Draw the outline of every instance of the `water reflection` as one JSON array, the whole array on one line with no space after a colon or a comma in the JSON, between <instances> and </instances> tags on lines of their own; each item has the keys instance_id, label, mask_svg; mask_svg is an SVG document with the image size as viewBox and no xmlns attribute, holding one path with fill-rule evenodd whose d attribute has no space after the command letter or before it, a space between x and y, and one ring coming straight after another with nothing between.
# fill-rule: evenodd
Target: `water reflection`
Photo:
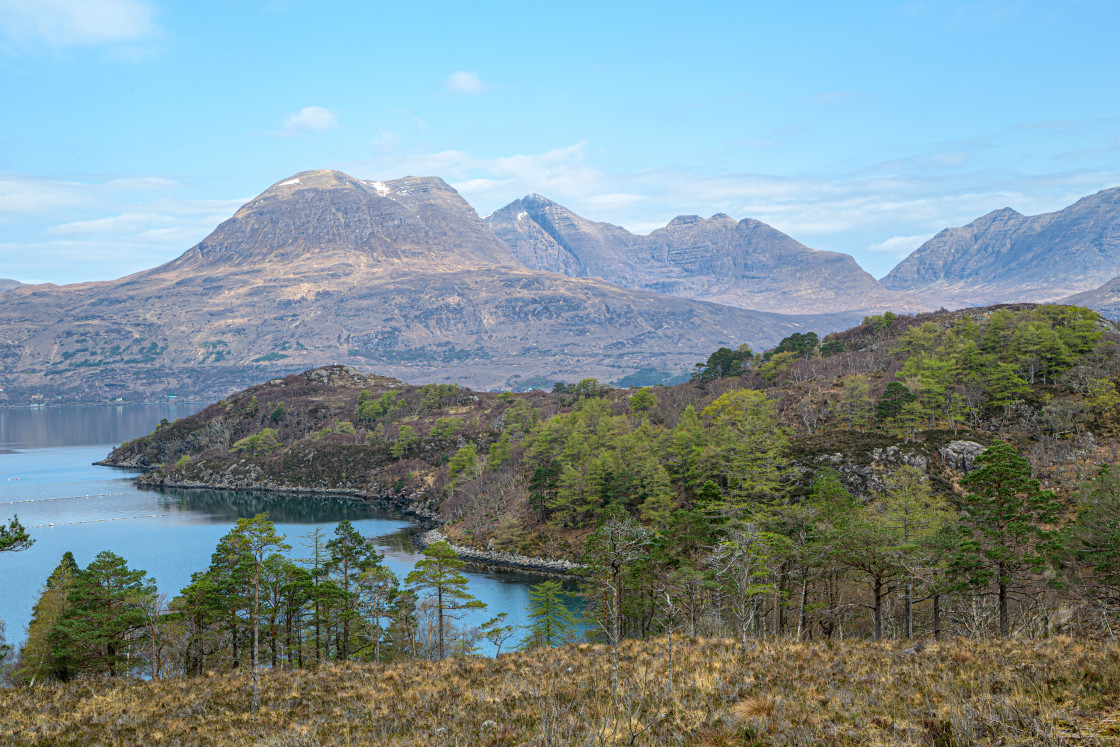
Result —
<instances>
[{"instance_id":1,"label":"water reflection","mask_svg":"<svg viewBox=\"0 0 1120 747\"><path fill-rule=\"evenodd\" d=\"M11 454L25 448L103 444L117 445L123 442L151 432L162 418L171 421L194 414L205 407L204 403L185 402L161 405L72 406L21 408L0 408L0 454Z\"/></svg>"},{"instance_id":2,"label":"water reflection","mask_svg":"<svg viewBox=\"0 0 1120 747\"><path fill-rule=\"evenodd\" d=\"M228 523L239 518L267 512L274 523L295 524L317 524L346 520L355 521L368 519L403 520L401 515L386 508L363 500L336 496L327 496L311 493L266 493L254 491L222 491L203 489L171 489L151 490L156 496L161 509L180 511L203 517L216 523Z\"/></svg>"}]
</instances>

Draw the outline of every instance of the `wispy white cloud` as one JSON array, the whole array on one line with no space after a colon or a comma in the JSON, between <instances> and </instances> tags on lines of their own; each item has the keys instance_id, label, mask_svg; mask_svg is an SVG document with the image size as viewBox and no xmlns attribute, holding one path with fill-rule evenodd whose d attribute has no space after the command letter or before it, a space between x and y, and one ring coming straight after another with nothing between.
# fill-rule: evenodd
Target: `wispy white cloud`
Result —
<instances>
[{"instance_id":1,"label":"wispy white cloud","mask_svg":"<svg viewBox=\"0 0 1120 747\"><path fill-rule=\"evenodd\" d=\"M462 71L456 71L447 76L445 82L445 88L450 92L465 95L473 95L483 93L489 90L489 87L485 85L476 72Z\"/></svg>"},{"instance_id":2,"label":"wispy white cloud","mask_svg":"<svg viewBox=\"0 0 1120 747\"><path fill-rule=\"evenodd\" d=\"M868 246L868 251L893 255L901 258L911 253L931 237L925 234L919 234L911 236L893 236L881 242L875 243Z\"/></svg>"},{"instance_id":3,"label":"wispy white cloud","mask_svg":"<svg viewBox=\"0 0 1120 747\"><path fill-rule=\"evenodd\" d=\"M64 47L143 42L161 36L161 30L155 19L155 14L152 4L146 0L0 0L0 31L7 39L19 45L45 43L57 47Z\"/></svg>"},{"instance_id":4,"label":"wispy white cloud","mask_svg":"<svg viewBox=\"0 0 1120 747\"><path fill-rule=\"evenodd\" d=\"M4 274L26 282L72 282L120 277L168 261L199 241L247 200L183 199L181 184L159 177L135 177L95 180L53 180L15 173L0 173L0 222L4 227L4 242L0 244L0 264Z\"/></svg>"},{"instance_id":5,"label":"wispy white cloud","mask_svg":"<svg viewBox=\"0 0 1120 747\"><path fill-rule=\"evenodd\" d=\"M112 179L99 182L85 182L37 177L14 172L0 172L0 221L10 220L15 216L26 216L59 213L102 205L114 195L141 190L164 190L177 185L172 180L155 177L136 177Z\"/></svg>"},{"instance_id":6,"label":"wispy white cloud","mask_svg":"<svg viewBox=\"0 0 1120 747\"><path fill-rule=\"evenodd\" d=\"M308 106L284 117L281 131L275 134L282 136L293 136L324 132L338 127L336 115L332 110L319 106Z\"/></svg>"}]
</instances>

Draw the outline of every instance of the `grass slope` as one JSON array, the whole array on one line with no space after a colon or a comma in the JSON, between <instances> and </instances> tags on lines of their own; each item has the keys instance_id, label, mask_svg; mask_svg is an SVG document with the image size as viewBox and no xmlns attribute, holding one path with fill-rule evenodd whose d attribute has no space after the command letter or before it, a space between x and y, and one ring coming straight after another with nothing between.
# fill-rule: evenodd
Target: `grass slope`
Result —
<instances>
[{"instance_id":1,"label":"grass slope","mask_svg":"<svg viewBox=\"0 0 1120 747\"><path fill-rule=\"evenodd\" d=\"M758 641L744 649L730 640L694 640L674 647L675 691L669 695L665 638L623 643L619 697L612 698L608 655L604 647L587 645L507 655L496 660L475 658L382 665L342 665L312 670L265 673L260 712L250 714L248 674L152 682L86 681L0 691L6 743L26 745L64 744L455 745L680 744L727 745L810 745L1113 744L1120 740L1120 646L1056 638L1035 646L959 640L909 648L900 643Z\"/></svg>"}]
</instances>

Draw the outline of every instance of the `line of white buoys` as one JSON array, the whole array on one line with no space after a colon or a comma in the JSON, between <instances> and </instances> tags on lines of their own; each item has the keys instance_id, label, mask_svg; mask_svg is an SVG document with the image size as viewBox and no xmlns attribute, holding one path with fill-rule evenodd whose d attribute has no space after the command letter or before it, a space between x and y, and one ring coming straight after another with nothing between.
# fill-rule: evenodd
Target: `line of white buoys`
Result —
<instances>
[{"instance_id":1,"label":"line of white buoys","mask_svg":"<svg viewBox=\"0 0 1120 747\"><path fill-rule=\"evenodd\" d=\"M64 526L125 520L132 519L155 518L164 517L168 514L153 514L151 515L141 515L121 517L105 518L90 520L67 522L53 523L37 525L29 528L35 529L44 528L51 528L57 526Z\"/></svg>"},{"instance_id":2,"label":"line of white buoys","mask_svg":"<svg viewBox=\"0 0 1120 747\"><path fill-rule=\"evenodd\" d=\"M118 496L125 495L124 491L114 493L100 493L96 495L89 494L85 495L34 499L28 499L17 501L13 501L2 503L0 505L12 505L39 502L82 499Z\"/></svg>"}]
</instances>

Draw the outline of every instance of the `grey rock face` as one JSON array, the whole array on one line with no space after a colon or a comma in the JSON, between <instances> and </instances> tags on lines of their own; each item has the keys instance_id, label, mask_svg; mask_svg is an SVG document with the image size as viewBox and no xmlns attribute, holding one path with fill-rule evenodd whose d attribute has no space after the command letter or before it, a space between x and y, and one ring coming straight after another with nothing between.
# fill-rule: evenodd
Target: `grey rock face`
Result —
<instances>
[{"instance_id":1,"label":"grey rock face","mask_svg":"<svg viewBox=\"0 0 1120 747\"><path fill-rule=\"evenodd\" d=\"M954 440L938 451L946 464L957 471L967 474L975 468L975 459L986 449L983 445L976 442L964 440Z\"/></svg>"},{"instance_id":2,"label":"grey rock face","mask_svg":"<svg viewBox=\"0 0 1120 747\"><path fill-rule=\"evenodd\" d=\"M744 308L785 313L828 313L851 310L915 310L924 306L899 294L886 291L848 255L810 249L770 226L755 220L736 221L722 212L706 220L698 216L680 216L647 236L636 235L618 226L590 221L537 194L515 201L484 220L526 267L578 277L598 277L624 286Z\"/></svg>"},{"instance_id":3,"label":"grey rock face","mask_svg":"<svg viewBox=\"0 0 1120 747\"><path fill-rule=\"evenodd\" d=\"M929 471L929 461L926 456L915 449L891 445L884 448L875 448L869 453L870 460L853 460L842 453L827 454L819 456L814 460L813 468L827 466L836 470L844 487L857 499L865 502L872 499L878 494L889 489L890 480L900 467L909 466L926 473Z\"/></svg>"},{"instance_id":4,"label":"grey rock face","mask_svg":"<svg viewBox=\"0 0 1120 747\"><path fill-rule=\"evenodd\" d=\"M880 282L886 288L939 300L956 307L1008 302L1051 301L1098 287L1104 279L1120 276L1120 187L1093 194L1062 210L1035 216L1024 216L1009 208L992 212L963 227L945 229L909 255Z\"/></svg>"},{"instance_id":5,"label":"grey rock face","mask_svg":"<svg viewBox=\"0 0 1120 747\"><path fill-rule=\"evenodd\" d=\"M15 288L19 287L23 284L18 281L12 280L10 279L0 278L0 292L6 291Z\"/></svg>"}]
</instances>

